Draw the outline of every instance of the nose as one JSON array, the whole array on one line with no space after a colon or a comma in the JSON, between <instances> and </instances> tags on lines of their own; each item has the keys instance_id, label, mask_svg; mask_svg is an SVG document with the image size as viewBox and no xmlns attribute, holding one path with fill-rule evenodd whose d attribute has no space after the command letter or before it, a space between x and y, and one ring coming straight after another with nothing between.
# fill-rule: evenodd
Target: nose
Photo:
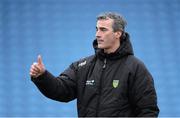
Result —
<instances>
[{"instance_id":1,"label":"nose","mask_svg":"<svg viewBox=\"0 0 180 118\"><path fill-rule=\"evenodd\" d=\"M99 31L96 31L96 38L100 38L101 36Z\"/></svg>"}]
</instances>

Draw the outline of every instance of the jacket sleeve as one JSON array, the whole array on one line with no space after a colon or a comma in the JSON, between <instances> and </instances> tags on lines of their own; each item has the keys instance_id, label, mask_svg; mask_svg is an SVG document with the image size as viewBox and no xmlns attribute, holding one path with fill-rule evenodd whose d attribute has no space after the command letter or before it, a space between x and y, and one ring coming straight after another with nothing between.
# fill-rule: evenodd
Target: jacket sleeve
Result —
<instances>
[{"instance_id":1,"label":"jacket sleeve","mask_svg":"<svg viewBox=\"0 0 180 118\"><path fill-rule=\"evenodd\" d=\"M76 88L76 81L77 77L76 72L76 63L72 63L74 64L71 64L69 68L68 68L62 73L57 77L54 77L51 73L46 70L44 74L43 74L37 78L32 78L31 76L31 79L41 92L42 94L51 99L63 102L67 102L72 100L76 98L77 93Z\"/></svg>"},{"instance_id":2,"label":"jacket sleeve","mask_svg":"<svg viewBox=\"0 0 180 118\"><path fill-rule=\"evenodd\" d=\"M145 66L141 61L139 64L137 64L133 78L131 82L130 99L134 108L134 112L137 116L142 117L157 117L159 113L159 109L157 105L157 97L154 85L154 83L153 79L151 75Z\"/></svg>"}]
</instances>

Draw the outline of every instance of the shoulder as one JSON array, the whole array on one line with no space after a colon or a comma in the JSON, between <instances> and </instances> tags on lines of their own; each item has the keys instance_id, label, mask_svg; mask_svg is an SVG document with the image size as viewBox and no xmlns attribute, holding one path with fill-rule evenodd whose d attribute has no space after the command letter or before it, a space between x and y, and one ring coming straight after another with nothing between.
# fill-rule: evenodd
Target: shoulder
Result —
<instances>
[{"instance_id":1,"label":"shoulder","mask_svg":"<svg viewBox=\"0 0 180 118\"><path fill-rule=\"evenodd\" d=\"M126 63L125 63L127 67L131 72L136 72L134 71L138 69L139 71L139 69L143 71L147 70L147 69L144 63L138 58L133 55L131 55L127 57Z\"/></svg>"},{"instance_id":2,"label":"shoulder","mask_svg":"<svg viewBox=\"0 0 180 118\"><path fill-rule=\"evenodd\" d=\"M95 57L95 55L91 55L80 59L76 61L71 64L71 67L78 69L78 68L83 67L90 64L94 61Z\"/></svg>"},{"instance_id":3,"label":"shoulder","mask_svg":"<svg viewBox=\"0 0 180 118\"><path fill-rule=\"evenodd\" d=\"M134 56L129 56L126 62L126 65L128 69L129 69L132 76L132 79L130 80L135 80L140 83L141 82L145 82L146 84L146 82L150 83L152 82L153 84L153 78L150 72L145 65L141 60Z\"/></svg>"},{"instance_id":4,"label":"shoulder","mask_svg":"<svg viewBox=\"0 0 180 118\"><path fill-rule=\"evenodd\" d=\"M133 55L129 55L127 58L127 59L126 63L130 64L134 64L143 65L145 64L138 58Z\"/></svg>"},{"instance_id":5,"label":"shoulder","mask_svg":"<svg viewBox=\"0 0 180 118\"><path fill-rule=\"evenodd\" d=\"M79 59L77 62L78 62L78 64L80 64L81 65L81 63L85 62L84 63L90 63L91 61L93 61L94 58L95 58L95 55L92 55ZM83 65L83 64L82 65Z\"/></svg>"}]
</instances>

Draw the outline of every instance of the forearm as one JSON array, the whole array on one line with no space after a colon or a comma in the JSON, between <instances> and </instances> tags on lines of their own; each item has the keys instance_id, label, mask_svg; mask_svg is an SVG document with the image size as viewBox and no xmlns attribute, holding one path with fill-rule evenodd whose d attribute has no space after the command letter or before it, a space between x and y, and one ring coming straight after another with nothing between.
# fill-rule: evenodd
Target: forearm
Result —
<instances>
[{"instance_id":1,"label":"forearm","mask_svg":"<svg viewBox=\"0 0 180 118\"><path fill-rule=\"evenodd\" d=\"M55 77L50 73L46 70L43 74L36 78L31 78L31 79L38 88L42 93L42 94L51 99L61 101L65 101L64 99L66 98L64 98L66 95L65 91L66 92L64 89L65 89L63 84L61 80L59 79L61 78L57 78Z\"/></svg>"},{"instance_id":2,"label":"forearm","mask_svg":"<svg viewBox=\"0 0 180 118\"><path fill-rule=\"evenodd\" d=\"M31 79L41 92L42 94L51 99L63 102L67 102L72 100L76 98L77 91L76 90L77 85L76 82L76 78L77 78L76 74L77 66L77 62L74 64L73 64L68 68L60 75L58 77L54 77L51 73L46 70L44 64L43 64L41 56L39 54L37 62L38 63L34 63L31 65L30 72Z\"/></svg>"}]
</instances>

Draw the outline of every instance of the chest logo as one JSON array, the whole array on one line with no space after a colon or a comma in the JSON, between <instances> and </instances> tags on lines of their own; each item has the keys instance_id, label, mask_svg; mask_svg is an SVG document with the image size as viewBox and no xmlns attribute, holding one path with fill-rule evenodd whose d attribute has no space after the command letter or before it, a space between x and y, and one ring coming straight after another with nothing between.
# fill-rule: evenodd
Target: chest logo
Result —
<instances>
[{"instance_id":1,"label":"chest logo","mask_svg":"<svg viewBox=\"0 0 180 118\"><path fill-rule=\"evenodd\" d=\"M119 84L119 80L113 80L113 83L112 81L113 88L117 88Z\"/></svg>"},{"instance_id":2,"label":"chest logo","mask_svg":"<svg viewBox=\"0 0 180 118\"><path fill-rule=\"evenodd\" d=\"M86 65L86 59L85 61L78 64L79 67Z\"/></svg>"},{"instance_id":3,"label":"chest logo","mask_svg":"<svg viewBox=\"0 0 180 118\"><path fill-rule=\"evenodd\" d=\"M86 85L94 85L95 83L95 81L93 80L87 80L86 83Z\"/></svg>"}]
</instances>

